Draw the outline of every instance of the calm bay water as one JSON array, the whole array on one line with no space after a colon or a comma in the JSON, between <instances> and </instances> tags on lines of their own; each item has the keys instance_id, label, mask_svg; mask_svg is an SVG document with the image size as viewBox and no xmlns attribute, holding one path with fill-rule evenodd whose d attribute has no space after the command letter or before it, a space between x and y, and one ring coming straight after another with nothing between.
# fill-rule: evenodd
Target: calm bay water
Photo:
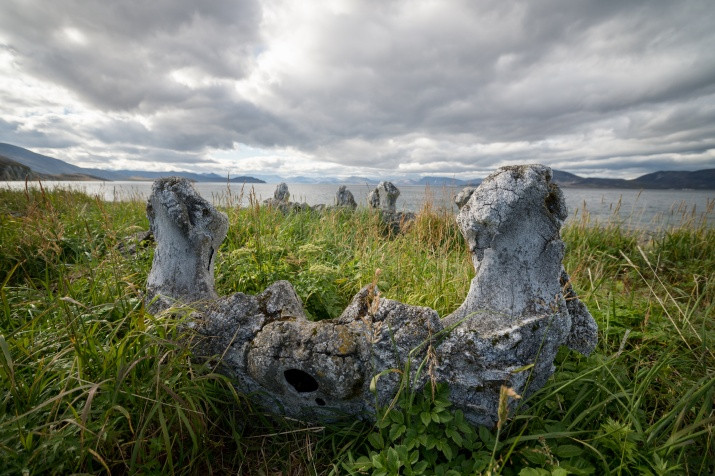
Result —
<instances>
[{"instance_id":1,"label":"calm bay water","mask_svg":"<svg viewBox=\"0 0 715 476\"><path fill-rule=\"evenodd\" d=\"M715 191L675 190L643 190L563 188L569 212L569 220L580 219L586 209L592 221L604 222L617 217L625 226L633 228L660 228L665 224L679 223L685 215L706 216L709 226L715 226ZM108 201L145 200L150 194L152 182L49 182L43 182L43 187L50 189L57 187L80 190ZM201 195L218 205L249 205L251 195L260 201L273 196L276 184L199 183L193 184ZM400 186L400 195L397 201L397 209L408 211L419 211L427 198L437 207L445 207L457 212L453 199L462 187L446 187ZM310 205L334 203L337 184L288 184L292 201L305 202ZM346 185L360 205L367 205L367 195L375 186L366 184ZM23 190L25 182L0 182L0 187Z\"/></svg>"}]
</instances>

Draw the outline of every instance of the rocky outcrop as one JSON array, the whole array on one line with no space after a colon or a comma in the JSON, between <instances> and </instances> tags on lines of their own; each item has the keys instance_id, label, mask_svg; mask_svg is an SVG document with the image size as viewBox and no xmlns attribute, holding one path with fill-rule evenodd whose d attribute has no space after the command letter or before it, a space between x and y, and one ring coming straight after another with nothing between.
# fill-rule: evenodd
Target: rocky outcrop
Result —
<instances>
[{"instance_id":1,"label":"rocky outcrop","mask_svg":"<svg viewBox=\"0 0 715 476\"><path fill-rule=\"evenodd\" d=\"M38 177L30 168L6 157L0 155L0 181L10 181L30 179L34 179Z\"/></svg>"},{"instance_id":2,"label":"rocky outcrop","mask_svg":"<svg viewBox=\"0 0 715 476\"><path fill-rule=\"evenodd\" d=\"M66 173L58 174L38 173L31 168L7 157L0 155L0 181L40 180L47 181L96 181L105 179L91 175L79 173Z\"/></svg>"},{"instance_id":3,"label":"rocky outcrop","mask_svg":"<svg viewBox=\"0 0 715 476\"><path fill-rule=\"evenodd\" d=\"M174 303L191 303L196 311L192 325L202 337L195 352L219 359L221 370L231 377L239 390L252 393L266 409L306 420L324 420L345 416L374 417L375 403L388 404L400 387L401 371L411 365L410 383L417 388L429 381L449 383L451 401L475 424L493 425L497 420L500 389L504 385L525 396L540 388L553 372L553 359L562 344L588 354L596 345L596 328L593 319L573 291L561 264L564 247L558 235L566 210L560 191L551 181L551 170L542 166L505 167L486 179L461 209L457 220L471 252L476 274L464 303L458 310L441 320L434 310L383 298L375 286L364 287L338 319L315 322L306 320L301 301L288 281L276 282L256 297L238 293L217 299L211 276L214 252L226 234L225 217L202 201L187 182L157 181L147 210L161 255L154 261L146 295L152 310L158 312Z\"/></svg>"}]
</instances>

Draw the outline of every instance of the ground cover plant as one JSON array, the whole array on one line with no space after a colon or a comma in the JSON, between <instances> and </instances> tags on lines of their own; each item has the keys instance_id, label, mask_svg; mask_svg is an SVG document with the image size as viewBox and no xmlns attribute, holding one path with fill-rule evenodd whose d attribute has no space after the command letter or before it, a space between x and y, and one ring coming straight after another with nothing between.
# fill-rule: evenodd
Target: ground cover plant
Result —
<instances>
[{"instance_id":1,"label":"ground cover plant","mask_svg":"<svg viewBox=\"0 0 715 476\"><path fill-rule=\"evenodd\" d=\"M715 231L712 227L713 209L683 215L680 225L648 232L627 229L616 220L596 224L582 212L562 230L567 247L566 261L574 286L599 323L599 346L586 358L564 349L557 359L557 371L547 385L529 399L520 399L517 415L501 414L499 427L492 430L468 426L459 412L451 411L442 385L415 391L409 384L421 363L402 370L404 387L391 406L379 409L377 424L354 421L317 425L266 415L206 362L191 358L191 335L181 324L183 318L167 319L146 313L141 296L151 263L152 246L130 237L148 226L142 201L110 203L69 190L0 191L0 474L90 473L269 474L714 474L715 451L713 447L715 363L713 354L715 279ZM376 281L384 296L411 304L430 306L445 316L462 302L474 270L451 211L435 210L427 202L412 225L401 235L393 235L370 210L286 214L256 205L239 209L229 194L221 198L231 226L216 263L218 294L259 292L279 278L292 281L312 319L336 317L360 287ZM519 397L504 389L504 401Z\"/></svg>"}]
</instances>

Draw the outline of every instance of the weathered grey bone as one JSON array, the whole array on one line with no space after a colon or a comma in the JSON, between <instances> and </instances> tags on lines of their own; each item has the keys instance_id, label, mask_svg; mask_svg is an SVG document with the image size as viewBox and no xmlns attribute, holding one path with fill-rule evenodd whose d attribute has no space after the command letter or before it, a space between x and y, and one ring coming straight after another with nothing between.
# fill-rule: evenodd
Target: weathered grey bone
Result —
<instances>
[{"instance_id":1,"label":"weathered grey bone","mask_svg":"<svg viewBox=\"0 0 715 476\"><path fill-rule=\"evenodd\" d=\"M564 247L559 232L567 211L560 189L551 182L551 170L543 166L517 166L504 168L488 177L472 194L457 216L457 221L469 247L477 274L472 281L469 293L461 307L446 319L459 320L478 309L494 311L489 321L510 326L524 315L550 312L561 294L560 280Z\"/></svg>"},{"instance_id":2,"label":"weathered grey bone","mask_svg":"<svg viewBox=\"0 0 715 476\"><path fill-rule=\"evenodd\" d=\"M268 198L263 201L264 204L278 208L284 207L289 204L290 193L287 184L282 182L276 186L273 197Z\"/></svg>"},{"instance_id":3,"label":"weathered grey bone","mask_svg":"<svg viewBox=\"0 0 715 476\"><path fill-rule=\"evenodd\" d=\"M380 211L382 222L387 225L388 229L395 235L403 231L415 218L415 214L411 212L396 211L396 201L400 194L399 190L392 182L382 181L368 195L368 205L372 208Z\"/></svg>"},{"instance_id":4,"label":"weathered grey bone","mask_svg":"<svg viewBox=\"0 0 715 476\"><path fill-rule=\"evenodd\" d=\"M273 197L263 200L264 205L270 206L279 210L283 213L297 212L307 210L311 208L306 202L300 203L290 201L290 193L286 183L282 182L276 186Z\"/></svg>"},{"instance_id":5,"label":"weathered grey bone","mask_svg":"<svg viewBox=\"0 0 715 476\"><path fill-rule=\"evenodd\" d=\"M289 202L290 194L286 183L282 182L276 188L274 192L274 199L280 202Z\"/></svg>"},{"instance_id":6,"label":"weathered grey bone","mask_svg":"<svg viewBox=\"0 0 715 476\"><path fill-rule=\"evenodd\" d=\"M469 199L476 189L476 187L470 186L465 187L455 196L454 201L459 210L467 203Z\"/></svg>"},{"instance_id":7,"label":"weathered grey bone","mask_svg":"<svg viewBox=\"0 0 715 476\"><path fill-rule=\"evenodd\" d=\"M554 371L553 361L560 346L564 345L584 354L590 354L597 342L597 327L586 307L579 301L562 266L564 247L559 232L567 211L563 196L557 185L551 182L552 174L548 167L533 165L505 167L486 178L460 210L457 221L469 247L476 273L464 302L456 311L442 320L443 326L455 328L439 348L439 355L446 356L439 369L451 386L451 396L457 405L492 419L496 413L500 386L504 384L513 388L519 393L528 395L541 388ZM529 371L519 371L529 365Z\"/></svg>"},{"instance_id":8,"label":"weathered grey bone","mask_svg":"<svg viewBox=\"0 0 715 476\"><path fill-rule=\"evenodd\" d=\"M372 189L374 190L370 191L367 197L369 207L375 209L379 208L380 206L380 198L379 193L376 189Z\"/></svg>"},{"instance_id":9,"label":"weathered grey bone","mask_svg":"<svg viewBox=\"0 0 715 476\"><path fill-rule=\"evenodd\" d=\"M156 244L151 271L148 276L146 301L150 311L160 310L170 306L177 299L184 303L217 298L214 283L214 268L215 254L226 235L228 228L228 220L225 214L218 211L208 202L198 195L188 180L178 177L170 177L155 181L152 187L152 192L147 205L147 214Z\"/></svg>"},{"instance_id":10,"label":"weathered grey bone","mask_svg":"<svg viewBox=\"0 0 715 476\"><path fill-rule=\"evenodd\" d=\"M346 185L341 185L336 193L336 206L341 207L347 207L353 209L357 208L357 204L351 191L347 189Z\"/></svg>"},{"instance_id":11,"label":"weathered grey bone","mask_svg":"<svg viewBox=\"0 0 715 476\"><path fill-rule=\"evenodd\" d=\"M559 346L566 345L582 353L590 353L596 344L596 325L584 305L577 298L561 265L564 248L558 233L566 212L562 194L551 182L551 170L542 166L507 167L488 177L460 211L458 222L472 252L476 273L466 300L458 310L441 320L434 310L382 298L372 285L362 289L339 318L317 322L307 321L301 302L289 282L279 281L255 297L239 293L217 299L212 289L197 293L170 283L159 283L157 278L174 279L169 270L152 271L153 278L147 299L156 298L154 309L167 308L172 301L191 303L197 311L194 326L202 337L195 352L220 359L222 371L232 377L238 389L261 396L257 400L269 410L312 421L348 415L371 418L375 411L375 401L386 405L399 390L401 371L410 360L413 373L426 358L425 370L412 383L419 388L429 379L450 384L450 399L475 424L494 425L502 384L525 396L540 388L553 372L553 361ZM192 229L171 222L178 196L191 203L203 203L198 195L162 193L166 187L161 180L154 185L149 215L159 248L162 240L189 241L183 237L159 231L164 227L191 235ZM212 226L210 243L220 243L226 232L225 227ZM183 246L168 245L181 261L189 251ZM211 269L211 256L199 253L210 260L203 263L194 260L198 269ZM163 267L166 260L155 260L153 267ZM223 217L214 210L217 224ZM180 189L191 190L188 181Z\"/></svg>"},{"instance_id":12,"label":"weathered grey bone","mask_svg":"<svg viewBox=\"0 0 715 476\"><path fill-rule=\"evenodd\" d=\"M368 196L368 203L373 208L378 208L385 212L392 213L396 212L396 201L400 194L399 190L392 182L386 181L381 181L374 190L372 190Z\"/></svg>"}]
</instances>

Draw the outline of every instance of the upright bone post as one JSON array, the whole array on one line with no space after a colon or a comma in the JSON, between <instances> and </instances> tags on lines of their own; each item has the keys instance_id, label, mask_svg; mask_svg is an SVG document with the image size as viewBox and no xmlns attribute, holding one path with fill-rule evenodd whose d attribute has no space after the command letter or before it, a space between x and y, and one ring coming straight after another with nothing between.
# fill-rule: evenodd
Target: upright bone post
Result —
<instances>
[{"instance_id":1,"label":"upright bone post","mask_svg":"<svg viewBox=\"0 0 715 476\"><path fill-rule=\"evenodd\" d=\"M147 281L147 302L149 310L156 311L172 305L176 300L183 304L209 300L217 298L214 282L214 264L217 251L225 237L228 229L228 220L225 214L219 212L196 192L188 180L178 177L169 177L155 181L152 187L152 192L147 205L147 214L156 243L152 266Z\"/></svg>"}]
</instances>

